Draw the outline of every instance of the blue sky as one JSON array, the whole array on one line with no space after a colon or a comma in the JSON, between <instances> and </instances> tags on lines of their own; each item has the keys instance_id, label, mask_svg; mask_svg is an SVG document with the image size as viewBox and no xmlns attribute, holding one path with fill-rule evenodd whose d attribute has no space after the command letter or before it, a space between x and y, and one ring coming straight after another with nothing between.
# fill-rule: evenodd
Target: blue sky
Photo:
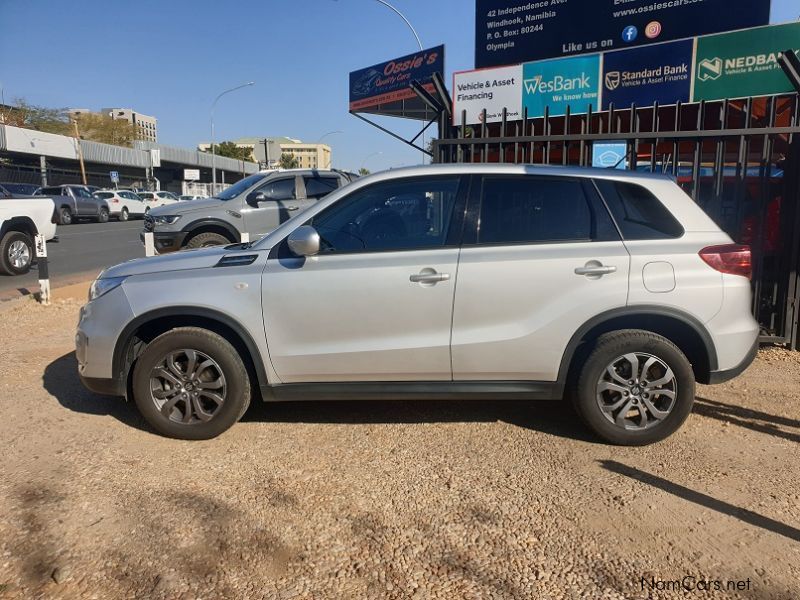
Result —
<instances>
[{"instance_id":1,"label":"blue sky","mask_svg":"<svg viewBox=\"0 0 800 600\"><path fill-rule=\"evenodd\" d=\"M191 148L210 137L209 113L211 101L220 91L252 79L257 85L225 96L217 106L217 139L270 135L294 137L313 142L329 131L344 131L325 139L334 149L334 166L356 170L362 163L372 170L419 163L422 155L348 114L348 72L416 50L414 37L397 15L374 0L236 0L224 3L217 0L70 0L0 0L0 21L4 26L0 41L0 82L6 102L19 96L34 104L98 109L105 106L125 106L159 117L159 142ZM447 82L450 72L474 67L474 0L393 0L417 30L425 47L446 44ZM773 0L772 22L796 20L800 14L797 0ZM406 121L390 119L391 128L408 135L414 127Z\"/></svg>"}]
</instances>

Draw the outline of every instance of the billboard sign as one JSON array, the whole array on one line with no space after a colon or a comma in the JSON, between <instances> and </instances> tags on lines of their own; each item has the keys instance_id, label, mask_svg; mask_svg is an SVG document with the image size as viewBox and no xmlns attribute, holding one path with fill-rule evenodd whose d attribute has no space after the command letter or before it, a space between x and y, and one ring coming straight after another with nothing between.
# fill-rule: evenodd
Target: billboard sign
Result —
<instances>
[{"instance_id":1,"label":"billboard sign","mask_svg":"<svg viewBox=\"0 0 800 600\"><path fill-rule=\"evenodd\" d=\"M523 2L519 0L476 0L476 44L475 67L482 68L564 56L613 50L765 25L769 23L770 0L534 0Z\"/></svg>"},{"instance_id":2,"label":"billboard sign","mask_svg":"<svg viewBox=\"0 0 800 600\"><path fill-rule=\"evenodd\" d=\"M568 106L573 114L587 112L589 105L597 107L600 93L600 55L587 56L530 63L523 64L523 108L527 108L529 117L539 117L545 115L545 109L549 108L549 115L564 115Z\"/></svg>"},{"instance_id":3,"label":"billboard sign","mask_svg":"<svg viewBox=\"0 0 800 600\"><path fill-rule=\"evenodd\" d=\"M795 91L777 61L780 52L789 49L800 51L800 22L705 37L698 39L695 61L694 88L694 101L778 94Z\"/></svg>"},{"instance_id":4,"label":"billboard sign","mask_svg":"<svg viewBox=\"0 0 800 600\"><path fill-rule=\"evenodd\" d=\"M184 181L198 181L200 178L200 169L184 169Z\"/></svg>"},{"instance_id":5,"label":"billboard sign","mask_svg":"<svg viewBox=\"0 0 800 600\"><path fill-rule=\"evenodd\" d=\"M667 105L690 101L691 91L694 43L692 39L675 42L650 46L624 51L605 53L603 61L603 88L602 107L605 111L612 102L616 108L628 107L635 103L640 106L657 102L662 105Z\"/></svg>"},{"instance_id":6,"label":"billboard sign","mask_svg":"<svg viewBox=\"0 0 800 600\"><path fill-rule=\"evenodd\" d=\"M394 102L418 97L409 87L414 80L418 81L429 91L434 91L431 79L435 72L444 73L444 46L442 45L378 64L350 73L350 110L355 111L372 108Z\"/></svg>"},{"instance_id":7,"label":"billboard sign","mask_svg":"<svg viewBox=\"0 0 800 600\"><path fill-rule=\"evenodd\" d=\"M454 73L453 82L454 98L453 125L461 125L463 112L467 112L466 123L481 123L484 108L487 112L486 123L502 121L503 110L505 107L508 120L520 120L522 116L522 65L515 66Z\"/></svg>"}]
</instances>

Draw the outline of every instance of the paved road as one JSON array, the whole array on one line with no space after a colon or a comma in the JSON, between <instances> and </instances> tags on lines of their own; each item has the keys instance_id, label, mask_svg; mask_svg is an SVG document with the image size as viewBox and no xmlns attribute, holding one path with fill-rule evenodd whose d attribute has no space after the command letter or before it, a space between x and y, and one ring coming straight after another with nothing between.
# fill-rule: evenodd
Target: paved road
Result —
<instances>
[{"instance_id":1,"label":"paved road","mask_svg":"<svg viewBox=\"0 0 800 600\"><path fill-rule=\"evenodd\" d=\"M142 221L136 220L123 223L119 222L99 223L83 223L58 227L57 232L59 243L48 243L49 266L52 286L66 285L79 282L93 277L104 268L130 259L144 256L144 250L139 240L139 233L142 228ZM35 266L28 275L12 277L0 275L0 301L7 300L25 293L38 291L38 276Z\"/></svg>"}]
</instances>

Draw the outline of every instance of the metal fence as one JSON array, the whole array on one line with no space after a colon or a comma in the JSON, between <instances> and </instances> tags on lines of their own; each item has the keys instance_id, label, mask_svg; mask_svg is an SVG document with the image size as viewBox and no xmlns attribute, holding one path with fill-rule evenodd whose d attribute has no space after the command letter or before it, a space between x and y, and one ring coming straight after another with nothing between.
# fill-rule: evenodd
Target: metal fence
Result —
<instances>
[{"instance_id":1,"label":"metal fence","mask_svg":"<svg viewBox=\"0 0 800 600\"><path fill-rule=\"evenodd\" d=\"M797 278L800 252L800 104L797 93L780 96L671 105L632 106L621 110L609 105L608 110L573 115L568 108L565 115L529 118L526 110L521 121L507 121L505 110L499 123L487 123L486 110L479 126L466 124L466 113L460 115L461 125L443 127L441 138L433 143L433 160L440 163L491 162L592 166L593 144L603 142L625 143L627 150L624 168L671 174L691 197L735 240L753 247L754 267L754 298L753 311L762 328L762 341L798 346L798 314L800 307L800 282Z\"/></svg>"}]
</instances>

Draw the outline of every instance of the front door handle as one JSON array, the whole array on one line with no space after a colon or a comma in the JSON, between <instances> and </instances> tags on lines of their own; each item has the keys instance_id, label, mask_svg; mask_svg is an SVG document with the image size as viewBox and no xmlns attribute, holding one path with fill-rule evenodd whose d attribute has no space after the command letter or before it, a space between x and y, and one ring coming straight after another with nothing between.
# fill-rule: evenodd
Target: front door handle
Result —
<instances>
[{"instance_id":1,"label":"front door handle","mask_svg":"<svg viewBox=\"0 0 800 600\"><path fill-rule=\"evenodd\" d=\"M295 206L291 206L286 210L291 211L295 211L299 210L299 207Z\"/></svg>"},{"instance_id":2,"label":"front door handle","mask_svg":"<svg viewBox=\"0 0 800 600\"><path fill-rule=\"evenodd\" d=\"M605 266L596 261L591 261L582 267L575 268L574 273L577 275L599 277L605 275L614 273L618 270L616 266Z\"/></svg>"},{"instance_id":3,"label":"front door handle","mask_svg":"<svg viewBox=\"0 0 800 600\"><path fill-rule=\"evenodd\" d=\"M412 274L408 279L413 283L433 285L440 282L447 281L450 279L450 274L446 273L439 273L434 270L436 269L426 268L421 270L419 274Z\"/></svg>"}]
</instances>

